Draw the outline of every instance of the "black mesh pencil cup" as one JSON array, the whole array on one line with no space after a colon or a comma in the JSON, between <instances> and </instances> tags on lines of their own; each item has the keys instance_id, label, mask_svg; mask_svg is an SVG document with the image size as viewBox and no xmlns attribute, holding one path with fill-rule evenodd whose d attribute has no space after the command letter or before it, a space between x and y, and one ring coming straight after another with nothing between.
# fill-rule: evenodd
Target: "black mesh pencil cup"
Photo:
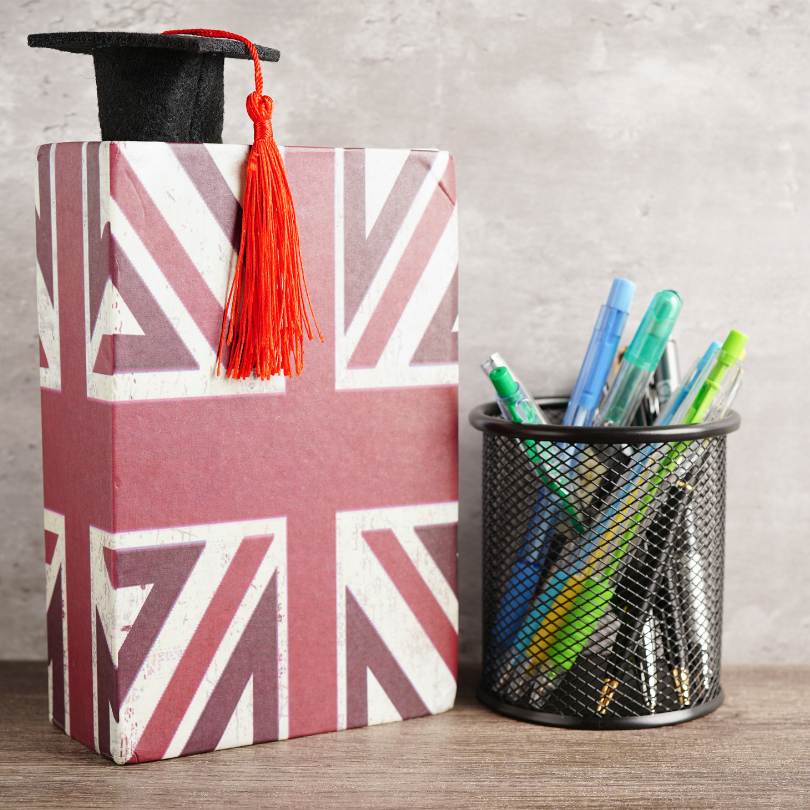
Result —
<instances>
[{"instance_id":1,"label":"black mesh pencil cup","mask_svg":"<svg viewBox=\"0 0 810 810\"><path fill-rule=\"evenodd\" d=\"M559 425L518 425L499 418L495 403L472 410L470 423L483 432L483 669L478 694L483 703L506 715L542 724L589 728L633 728L673 724L704 715L721 705L720 664L724 548L726 435L740 427L736 412L709 424L670 427L572 428ZM566 401L552 398L540 402L551 418L560 419Z\"/></svg>"}]
</instances>

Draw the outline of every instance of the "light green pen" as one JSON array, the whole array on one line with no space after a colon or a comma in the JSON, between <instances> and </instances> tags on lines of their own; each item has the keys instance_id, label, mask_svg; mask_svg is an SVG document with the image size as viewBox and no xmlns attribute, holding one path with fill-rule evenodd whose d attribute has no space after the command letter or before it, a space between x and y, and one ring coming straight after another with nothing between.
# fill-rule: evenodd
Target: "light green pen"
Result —
<instances>
[{"instance_id":1,"label":"light green pen","mask_svg":"<svg viewBox=\"0 0 810 810\"><path fill-rule=\"evenodd\" d=\"M608 535L621 533L617 546L610 551L606 549L603 554L611 558L602 571L595 571L582 581L575 595L567 603L563 621L544 657L545 661L524 673L523 681L535 678L534 693L538 697L546 692L560 673L571 668L605 613L613 597L613 589L610 582L662 484L678 467L680 458L691 442L682 440L673 445L645 486L639 484L626 496L625 509L616 515L608 528ZM722 410L727 409L739 384L739 377L735 372L744 358L748 337L737 330L731 330L723 344L708 377L694 397L687 413L685 424L697 424L703 419L719 398L723 400Z\"/></svg>"},{"instance_id":2,"label":"light green pen","mask_svg":"<svg viewBox=\"0 0 810 810\"><path fill-rule=\"evenodd\" d=\"M748 337L742 333L732 329L729 333L706 380L689 407L684 420L686 424L700 423L705 419L716 397L723 387L725 379L731 370L735 368L744 358Z\"/></svg>"},{"instance_id":3,"label":"light green pen","mask_svg":"<svg viewBox=\"0 0 810 810\"><path fill-rule=\"evenodd\" d=\"M518 424L549 424L548 419L530 395L498 354L494 354L481 366L495 388L499 408L505 419ZM579 511L572 503L570 493L566 487L552 471L558 466L551 442L525 439L520 442L525 449L528 458L536 465L535 469L543 484L559 498L561 506L569 516L576 531L580 534L584 532L584 528Z\"/></svg>"},{"instance_id":4,"label":"light green pen","mask_svg":"<svg viewBox=\"0 0 810 810\"><path fill-rule=\"evenodd\" d=\"M616 379L610 389L595 421L596 425L611 426L624 426L630 423L647 389L651 377L659 363L681 309L682 301L678 293L672 290L664 290L656 293L647 309L630 345L624 354Z\"/></svg>"}]
</instances>

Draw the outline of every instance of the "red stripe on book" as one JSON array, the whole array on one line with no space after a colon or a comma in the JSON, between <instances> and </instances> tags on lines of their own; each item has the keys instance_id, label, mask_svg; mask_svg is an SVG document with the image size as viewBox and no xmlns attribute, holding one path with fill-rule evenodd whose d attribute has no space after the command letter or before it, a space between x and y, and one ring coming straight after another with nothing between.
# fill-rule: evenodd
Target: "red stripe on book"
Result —
<instances>
[{"instance_id":1,"label":"red stripe on book","mask_svg":"<svg viewBox=\"0 0 810 810\"><path fill-rule=\"evenodd\" d=\"M430 711L350 591L347 589L346 598L347 692L346 696L347 704L346 721L349 728L361 727L368 724L368 670L372 672L401 718L405 719L427 715Z\"/></svg>"},{"instance_id":2,"label":"red stripe on book","mask_svg":"<svg viewBox=\"0 0 810 810\"><path fill-rule=\"evenodd\" d=\"M425 179L427 168L434 157L428 153L412 152L406 159L370 232L366 235L366 149L347 149L344 153L344 234L346 263L344 301L346 323L338 325L344 330L353 318L394 239L399 231Z\"/></svg>"},{"instance_id":3,"label":"red stripe on book","mask_svg":"<svg viewBox=\"0 0 810 810\"><path fill-rule=\"evenodd\" d=\"M182 755L214 750L218 745L249 681L251 682L253 736L251 742L263 742L278 739L278 639L277 574L274 573L214 689L200 717L183 750Z\"/></svg>"},{"instance_id":4,"label":"red stripe on book","mask_svg":"<svg viewBox=\"0 0 810 810\"><path fill-rule=\"evenodd\" d=\"M209 344L214 348L218 345L223 309L207 285L199 271L166 221L138 176L136 169L130 164L115 143L110 145L110 193L140 238L165 277L192 317Z\"/></svg>"},{"instance_id":5,"label":"red stripe on book","mask_svg":"<svg viewBox=\"0 0 810 810\"><path fill-rule=\"evenodd\" d=\"M200 196L221 228L225 236L231 243L236 252L239 248L241 232L241 203L235 196L207 148L198 144L170 144L172 150ZM247 160L247 146L244 153Z\"/></svg>"},{"instance_id":6,"label":"red stripe on book","mask_svg":"<svg viewBox=\"0 0 810 810\"><path fill-rule=\"evenodd\" d=\"M427 266L453 212L453 207L440 184L435 190L427 207L363 334L349 362L349 368L366 368L376 366L400 318Z\"/></svg>"},{"instance_id":7,"label":"red stripe on book","mask_svg":"<svg viewBox=\"0 0 810 810\"><path fill-rule=\"evenodd\" d=\"M375 555L413 613L417 620L455 678L457 665L457 633L438 602L435 595L430 589L392 531L387 529L362 532L363 536Z\"/></svg>"},{"instance_id":8,"label":"red stripe on book","mask_svg":"<svg viewBox=\"0 0 810 810\"><path fill-rule=\"evenodd\" d=\"M105 480L104 450L98 442L99 432L105 428L105 418L96 419L81 406L86 400L84 297L83 200L78 190L82 188L82 143L55 144L55 186L58 289L61 357L61 393L51 396L42 391L43 445L48 447L45 463L45 506L65 514L65 580L67 588L68 658L71 734L87 745L94 747L93 714L93 684L91 655L89 525L102 526L108 522L103 515L108 505L106 487L102 486L90 493L85 488L89 475L96 474L98 481ZM72 444L80 440L82 449Z\"/></svg>"},{"instance_id":9,"label":"red stripe on book","mask_svg":"<svg viewBox=\"0 0 810 810\"><path fill-rule=\"evenodd\" d=\"M183 654L171 679L136 746L132 761L159 759L164 755L210 664L269 547L272 538L267 536L246 537L240 544L200 622Z\"/></svg>"},{"instance_id":10,"label":"red stripe on book","mask_svg":"<svg viewBox=\"0 0 810 810\"><path fill-rule=\"evenodd\" d=\"M434 363L456 363L458 359L458 333L452 330L458 316L458 268L435 314L411 360L411 364Z\"/></svg>"}]
</instances>

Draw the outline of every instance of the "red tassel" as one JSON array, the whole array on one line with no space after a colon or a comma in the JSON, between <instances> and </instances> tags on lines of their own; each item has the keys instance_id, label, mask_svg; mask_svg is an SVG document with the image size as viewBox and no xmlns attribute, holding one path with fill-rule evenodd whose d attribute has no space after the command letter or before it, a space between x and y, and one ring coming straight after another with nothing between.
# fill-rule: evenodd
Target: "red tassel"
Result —
<instances>
[{"instance_id":1,"label":"red tassel","mask_svg":"<svg viewBox=\"0 0 810 810\"><path fill-rule=\"evenodd\" d=\"M319 339L323 340L311 303L301 258L299 234L293 200L282 159L273 136L271 121L273 102L269 96L263 95L263 80L260 61L254 44L242 36L225 31L208 29L179 29L162 32L166 34L184 34L238 40L246 46L254 62L256 90L247 97L247 111L254 124L254 141L248 156L242 208L242 230L238 257L225 306L215 372L219 374L227 346L226 377L245 379L253 374L264 380L281 373L287 376L303 371L303 345L304 333L311 341L313 334L310 315Z\"/></svg>"}]
</instances>

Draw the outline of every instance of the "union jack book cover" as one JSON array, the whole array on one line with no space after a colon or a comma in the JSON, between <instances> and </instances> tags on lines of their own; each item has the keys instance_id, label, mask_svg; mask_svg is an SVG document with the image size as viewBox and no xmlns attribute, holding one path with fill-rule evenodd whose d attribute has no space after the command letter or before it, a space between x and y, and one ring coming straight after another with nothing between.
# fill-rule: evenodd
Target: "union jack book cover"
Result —
<instances>
[{"instance_id":1,"label":"union jack book cover","mask_svg":"<svg viewBox=\"0 0 810 810\"><path fill-rule=\"evenodd\" d=\"M46 144L38 153L36 240L43 450L50 718L69 735L119 763L133 763L409 718L450 709L455 696L458 610L456 590L458 252L453 163L447 152L426 150L290 148L282 150L296 206L309 289L325 341L308 343L302 377L235 380L215 376L215 360L226 292L238 245L245 146L130 142Z\"/></svg>"}]
</instances>

